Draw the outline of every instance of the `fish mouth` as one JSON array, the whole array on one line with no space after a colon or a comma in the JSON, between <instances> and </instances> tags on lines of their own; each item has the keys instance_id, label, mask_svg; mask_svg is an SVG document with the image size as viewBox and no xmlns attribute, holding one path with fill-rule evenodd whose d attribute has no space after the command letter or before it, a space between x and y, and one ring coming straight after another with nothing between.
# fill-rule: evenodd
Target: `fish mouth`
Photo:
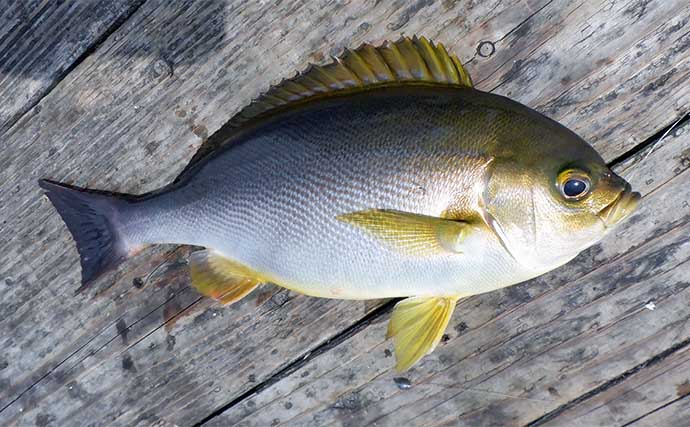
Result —
<instances>
[{"instance_id":1,"label":"fish mouth","mask_svg":"<svg viewBox=\"0 0 690 427\"><path fill-rule=\"evenodd\" d=\"M598 214L606 227L612 227L626 218L635 210L641 197L640 192L633 192L629 183L626 183L624 188L615 199Z\"/></svg>"}]
</instances>

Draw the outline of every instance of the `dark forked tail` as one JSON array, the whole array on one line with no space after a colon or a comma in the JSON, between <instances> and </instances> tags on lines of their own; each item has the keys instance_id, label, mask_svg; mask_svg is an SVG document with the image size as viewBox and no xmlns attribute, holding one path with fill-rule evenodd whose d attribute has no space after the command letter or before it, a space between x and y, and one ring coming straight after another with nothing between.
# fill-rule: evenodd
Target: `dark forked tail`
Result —
<instances>
[{"instance_id":1,"label":"dark forked tail","mask_svg":"<svg viewBox=\"0 0 690 427\"><path fill-rule=\"evenodd\" d=\"M46 194L67 226L75 241L80 256L82 273L82 285L76 292L83 290L94 280L107 271L113 269L128 257L128 250L119 230L117 220L119 210L129 202L114 195L108 195L47 180L39 180L40 187L46 190Z\"/></svg>"}]
</instances>

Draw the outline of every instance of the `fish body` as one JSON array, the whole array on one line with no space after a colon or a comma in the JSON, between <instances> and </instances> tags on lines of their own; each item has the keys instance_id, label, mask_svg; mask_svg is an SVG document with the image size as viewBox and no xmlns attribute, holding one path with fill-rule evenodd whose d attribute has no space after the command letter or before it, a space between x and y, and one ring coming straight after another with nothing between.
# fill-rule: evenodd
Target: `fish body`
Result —
<instances>
[{"instance_id":1,"label":"fish body","mask_svg":"<svg viewBox=\"0 0 690 427\"><path fill-rule=\"evenodd\" d=\"M461 254L447 251L427 254L408 253L378 242L376 236L337 218L341 215L371 209L386 209L437 217L446 215L467 218L478 213L485 181L491 176L492 150L498 136L491 134L497 120L512 120L502 107L520 107L505 98L466 89L441 91L388 89L376 94L363 94L323 102L293 111L237 138L230 149L207 161L185 185L131 207L122 217L126 238L133 246L162 242L197 245L215 249L220 253L269 277L272 282L313 296L355 299L398 297L417 295L468 295L492 290L540 274L540 269L521 265L507 252L495 234L477 217Z\"/></svg>"},{"instance_id":2,"label":"fish body","mask_svg":"<svg viewBox=\"0 0 690 427\"><path fill-rule=\"evenodd\" d=\"M83 282L88 282L146 245L162 243L188 244L207 248L191 257L192 282L200 291L225 303L236 301L264 281L312 296L347 299L409 297L396 306L388 333L395 338L399 368L405 369L433 348L444 330L457 299L519 283L563 264L603 237L608 229L631 212L640 196L612 172L592 147L566 128L513 100L472 89L458 61L425 39L404 39L386 50L365 46L331 68L318 68L282 85L296 99L264 110L223 134L223 146L199 160L168 188L140 198L116 198L76 190L46 181L42 183L75 237L82 258ZM381 84L387 71L405 68L400 63L414 63L410 58L419 60L428 72L415 74L413 66ZM325 80L346 83L339 90L316 91Z\"/></svg>"}]
</instances>

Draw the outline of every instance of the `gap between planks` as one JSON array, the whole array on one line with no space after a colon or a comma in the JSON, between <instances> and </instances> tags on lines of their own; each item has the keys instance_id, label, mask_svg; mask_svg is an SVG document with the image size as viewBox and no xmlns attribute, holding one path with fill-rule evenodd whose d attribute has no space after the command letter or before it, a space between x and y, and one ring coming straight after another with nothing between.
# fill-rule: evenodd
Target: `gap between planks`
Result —
<instances>
[{"instance_id":1,"label":"gap between planks","mask_svg":"<svg viewBox=\"0 0 690 427\"><path fill-rule=\"evenodd\" d=\"M667 349L645 361L615 377L601 385L547 413L525 425L525 427L538 427L556 418L561 414L583 402L612 387L626 380L643 369L656 365L662 362L670 356L690 346L690 338L689 338ZM685 398L690 395L684 395L653 410L624 425L629 425L662 408Z\"/></svg>"}]
</instances>

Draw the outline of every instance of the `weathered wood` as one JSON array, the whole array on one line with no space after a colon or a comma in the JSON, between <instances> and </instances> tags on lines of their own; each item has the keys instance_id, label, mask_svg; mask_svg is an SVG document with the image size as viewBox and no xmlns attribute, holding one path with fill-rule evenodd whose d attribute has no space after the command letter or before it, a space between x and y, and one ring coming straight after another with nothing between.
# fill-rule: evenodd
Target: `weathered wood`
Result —
<instances>
[{"instance_id":1,"label":"weathered wood","mask_svg":"<svg viewBox=\"0 0 690 427\"><path fill-rule=\"evenodd\" d=\"M0 420L0 424L148 424L160 419L182 424L196 423L367 315L372 307L364 303L312 299L267 287L229 310L218 307L189 290L183 249L170 256L161 249L144 253L98 283L94 292L73 296L79 279L77 255L66 230L34 183L42 175L87 186L134 193L151 190L172 180L205 137L221 125L248 100L292 71L365 41L377 42L403 34L419 33L441 41L463 58L479 87L506 94L543 109L590 138L608 159L617 157L677 117L687 102L687 46L688 14L679 1L657 2L637 10L634 3L546 1L436 2L393 4L388 2L337 4L290 1L277 5L254 2L172 2L149 0L5 135L0 170L0 233L3 251L0 257ZM661 231L649 222L638 230L617 233L570 267L523 286L469 300L481 306L473 308L464 350L473 352L494 334L508 338L513 327L504 320L519 309L547 313L532 323L548 322L547 308L540 301L522 306L526 296L549 295L558 285L626 253ZM324 371L345 364L344 381L331 381L334 387L350 382L331 399L366 382L366 375L390 377L391 359L385 357L382 324L375 324L309 363L326 363ZM293 417L298 407L282 403L273 415L263 411L256 419ZM304 381L302 370L264 391L270 394ZM449 361L432 355L419 369L433 367L439 373ZM494 41L495 53L485 58L476 54L480 41ZM215 422L229 419L253 400L245 400ZM354 395L336 403L347 410L358 398ZM170 257L142 288L140 280ZM676 71L659 82L660 71L670 67ZM605 102L599 101L621 86L622 92ZM664 190L655 199L677 201ZM366 347L347 347L362 338ZM682 194L684 189L674 181L673 191ZM370 360L360 352L373 348ZM362 411L350 411L364 422ZM365 362L346 364L357 356ZM353 419L346 414L333 421Z\"/></svg>"},{"instance_id":2,"label":"weathered wood","mask_svg":"<svg viewBox=\"0 0 690 427\"><path fill-rule=\"evenodd\" d=\"M19 117L30 109L70 71L84 54L93 49L101 39L116 28L120 22L129 17L144 0L121 0L104 2L80 0L72 1L7 0L0 3L0 100L0 135L6 131Z\"/></svg>"},{"instance_id":3,"label":"weathered wood","mask_svg":"<svg viewBox=\"0 0 690 427\"><path fill-rule=\"evenodd\" d=\"M633 170L641 169L632 183L645 194L639 211L608 238L566 266L530 282L498 292L468 298L460 302L447 332L447 340L406 375L414 385L408 390L401 390L395 385L390 359L391 343L384 341L385 323L370 326L333 351L315 359L284 380L237 405L211 421L210 425L261 426L279 419L280 425L302 426L343 425L399 425L403 419L406 425L488 425L513 426L524 425L690 337L688 304L690 300L688 265L690 258L690 192L685 185L690 174L690 123L685 124ZM644 307L652 300L657 306L653 312ZM568 425L556 418L553 425Z\"/></svg>"},{"instance_id":4,"label":"weathered wood","mask_svg":"<svg viewBox=\"0 0 690 427\"><path fill-rule=\"evenodd\" d=\"M688 425L688 420L690 416L690 400L684 397L678 399L667 406L662 407L640 419L629 424L629 427L656 427L660 426L671 427L684 427Z\"/></svg>"},{"instance_id":5,"label":"weathered wood","mask_svg":"<svg viewBox=\"0 0 690 427\"><path fill-rule=\"evenodd\" d=\"M687 397L690 392L690 346L685 348L663 359L663 363L656 363L650 367L644 367L624 381L594 396L582 404L560 413L555 418L540 425L552 427L566 425L574 427L605 427L622 425L687 426L688 408L676 420L683 420L682 423L659 422L659 417L656 412L664 411L664 407L672 406L676 408L686 405ZM653 418L655 423L649 424Z\"/></svg>"}]
</instances>

